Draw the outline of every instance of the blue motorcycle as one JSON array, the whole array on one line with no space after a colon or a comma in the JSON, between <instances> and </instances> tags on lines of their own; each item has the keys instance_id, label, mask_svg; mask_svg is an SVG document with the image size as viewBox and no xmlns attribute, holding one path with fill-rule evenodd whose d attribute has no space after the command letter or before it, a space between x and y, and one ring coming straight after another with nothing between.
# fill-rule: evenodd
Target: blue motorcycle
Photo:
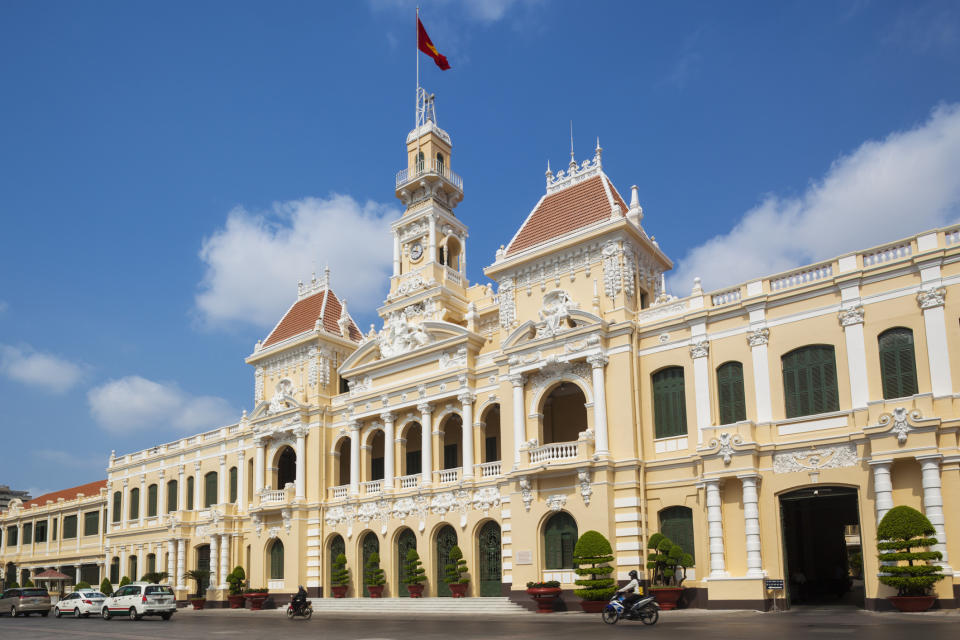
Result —
<instances>
[{"instance_id":1,"label":"blue motorcycle","mask_svg":"<svg viewBox=\"0 0 960 640\"><path fill-rule=\"evenodd\" d=\"M602 613L602 620L608 624L616 624L620 619L631 620L639 620L646 625L654 625L659 619L659 607L653 596L646 596L635 602L627 611L624 604L625 596L620 594L615 594Z\"/></svg>"}]
</instances>

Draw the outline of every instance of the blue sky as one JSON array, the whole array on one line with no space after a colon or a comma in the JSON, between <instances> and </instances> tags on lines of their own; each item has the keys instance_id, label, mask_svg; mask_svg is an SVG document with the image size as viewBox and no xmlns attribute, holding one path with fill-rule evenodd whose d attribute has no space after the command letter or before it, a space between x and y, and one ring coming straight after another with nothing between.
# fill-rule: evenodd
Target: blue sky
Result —
<instances>
[{"instance_id":1,"label":"blue sky","mask_svg":"<svg viewBox=\"0 0 960 640\"><path fill-rule=\"evenodd\" d=\"M404 137L413 124L415 3L399 0L336 3L290 2L6 2L0 5L0 320L1 483L43 492L101 478L109 451L127 452L221 425L252 406L253 374L243 359L295 298L296 282L329 262L335 288L365 331L386 291L391 249L387 225L401 211L393 196L393 175L405 164ZM712 289L960 219L960 6L955 2L589 2L498 0L467 2L422 0L424 25L454 68L443 73L421 58L423 85L437 95L438 120L454 139L453 168L465 178L465 199L456 212L470 227L468 274L476 282L543 192L546 161L559 168L568 160L571 119L578 159L589 157L599 135L606 170L623 194L638 183L647 229L677 264L672 293L685 295L698 274Z\"/></svg>"}]
</instances>

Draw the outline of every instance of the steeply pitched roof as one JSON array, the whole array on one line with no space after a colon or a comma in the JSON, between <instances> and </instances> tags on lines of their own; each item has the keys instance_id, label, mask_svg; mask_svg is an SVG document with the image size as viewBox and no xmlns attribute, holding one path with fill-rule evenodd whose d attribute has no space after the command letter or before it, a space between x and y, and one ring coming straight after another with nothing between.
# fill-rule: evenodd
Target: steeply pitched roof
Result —
<instances>
[{"instance_id":1,"label":"steeply pitched roof","mask_svg":"<svg viewBox=\"0 0 960 640\"><path fill-rule=\"evenodd\" d=\"M317 319L322 317L322 326L326 331L340 336L340 329L338 323L342 308L340 301L334 293L327 288L317 293L298 300L287 312L262 345L266 347L297 335L314 329ZM362 338L362 334L351 318L349 329L350 339L359 342Z\"/></svg>"},{"instance_id":2,"label":"steeply pitched roof","mask_svg":"<svg viewBox=\"0 0 960 640\"><path fill-rule=\"evenodd\" d=\"M24 508L35 506L44 506L48 500L55 502L60 498L67 500L75 499L77 493L82 493L88 497L98 495L101 488L106 487L106 480L101 480L70 488L42 495L24 502Z\"/></svg>"},{"instance_id":3,"label":"steeply pitched roof","mask_svg":"<svg viewBox=\"0 0 960 640\"><path fill-rule=\"evenodd\" d=\"M563 236L587 226L611 218L614 203L618 203L624 216L628 210L628 206L603 172L574 185L546 195L537 204L507 248L506 255L512 255L529 248Z\"/></svg>"}]
</instances>

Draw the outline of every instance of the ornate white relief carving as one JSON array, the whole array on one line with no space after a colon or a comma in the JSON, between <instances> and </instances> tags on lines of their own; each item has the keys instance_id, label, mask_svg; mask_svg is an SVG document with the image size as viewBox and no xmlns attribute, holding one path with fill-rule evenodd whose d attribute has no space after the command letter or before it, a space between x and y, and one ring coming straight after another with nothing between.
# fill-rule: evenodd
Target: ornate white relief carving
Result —
<instances>
[{"instance_id":1,"label":"ornate white relief carving","mask_svg":"<svg viewBox=\"0 0 960 640\"><path fill-rule=\"evenodd\" d=\"M626 248L623 253L623 260L624 264L623 273L623 286L625 294L629 297L633 297L635 293L635 283L634 274L637 270L637 263L636 256L632 249Z\"/></svg>"},{"instance_id":2,"label":"ornate white relief carving","mask_svg":"<svg viewBox=\"0 0 960 640\"><path fill-rule=\"evenodd\" d=\"M519 480L519 484L521 491L521 497L526 511L529 512L533 498L532 485L530 478L527 476L522 476Z\"/></svg>"},{"instance_id":3,"label":"ornate white relief carving","mask_svg":"<svg viewBox=\"0 0 960 640\"><path fill-rule=\"evenodd\" d=\"M917 293L917 303L921 310L943 306L945 303L946 288L942 287L934 287L921 290Z\"/></svg>"},{"instance_id":4,"label":"ornate white relief carving","mask_svg":"<svg viewBox=\"0 0 960 640\"><path fill-rule=\"evenodd\" d=\"M491 508L499 507L501 503L501 498L498 487L484 487L477 491L473 497L473 508L483 512L484 516L488 515Z\"/></svg>"},{"instance_id":5,"label":"ornate white relief carving","mask_svg":"<svg viewBox=\"0 0 960 640\"><path fill-rule=\"evenodd\" d=\"M769 340L769 329L765 328L759 328L748 331L747 337L748 345L752 348L768 344Z\"/></svg>"},{"instance_id":6,"label":"ornate white relief carving","mask_svg":"<svg viewBox=\"0 0 960 640\"><path fill-rule=\"evenodd\" d=\"M278 526L273 526L268 529L267 534L269 539L275 539L279 537L280 532L281 528Z\"/></svg>"},{"instance_id":7,"label":"ornate white relief carving","mask_svg":"<svg viewBox=\"0 0 960 640\"><path fill-rule=\"evenodd\" d=\"M409 498L403 498L398 500L393 504L393 508L392 510L394 517L402 521L410 515L416 510L416 506L413 500Z\"/></svg>"},{"instance_id":8,"label":"ornate white relief carving","mask_svg":"<svg viewBox=\"0 0 960 640\"><path fill-rule=\"evenodd\" d=\"M886 426L892 424L890 431L897 435L898 442L902 445L906 442L908 434L911 430L910 420L917 420L921 418L921 414L918 410L910 411L902 407L898 407L891 413L887 413L880 416L879 421L880 426Z\"/></svg>"},{"instance_id":9,"label":"ornate white relief carving","mask_svg":"<svg viewBox=\"0 0 960 640\"><path fill-rule=\"evenodd\" d=\"M604 290L607 297L613 298L621 291L622 273L620 258L620 251L619 246L616 242L610 241L605 244L602 249L603 269Z\"/></svg>"},{"instance_id":10,"label":"ornate white relief carving","mask_svg":"<svg viewBox=\"0 0 960 640\"><path fill-rule=\"evenodd\" d=\"M547 195L562 190L595 176L600 174L602 166L601 160L602 156L599 148L593 159L588 159L583 161L579 165L572 159L569 165L567 171L559 170L555 175L548 170L546 177L547 181Z\"/></svg>"},{"instance_id":11,"label":"ornate white relief carving","mask_svg":"<svg viewBox=\"0 0 960 640\"><path fill-rule=\"evenodd\" d=\"M264 367L259 365L256 367L255 380L255 403L258 404L263 401L264 391Z\"/></svg>"},{"instance_id":12,"label":"ornate white relief carving","mask_svg":"<svg viewBox=\"0 0 960 640\"><path fill-rule=\"evenodd\" d=\"M434 281L427 281L419 271L403 276L394 295L388 297L388 302L397 299L409 294L433 285Z\"/></svg>"},{"instance_id":13,"label":"ornate white relief carving","mask_svg":"<svg viewBox=\"0 0 960 640\"><path fill-rule=\"evenodd\" d=\"M586 385L590 386L592 378L591 367L584 362L571 363L554 361L546 365L538 372L530 376L529 381L533 392L536 393L548 385L561 379L568 378L577 378Z\"/></svg>"},{"instance_id":14,"label":"ornate white relief carving","mask_svg":"<svg viewBox=\"0 0 960 640\"><path fill-rule=\"evenodd\" d=\"M589 506L593 491L592 489L591 474L588 469L578 470L578 484L581 496L585 505Z\"/></svg>"},{"instance_id":15,"label":"ornate white relief carving","mask_svg":"<svg viewBox=\"0 0 960 640\"><path fill-rule=\"evenodd\" d=\"M862 305L857 305L852 307L840 310L838 314L838 320L841 326L845 327L864 323L864 309Z\"/></svg>"},{"instance_id":16,"label":"ornate white relief carving","mask_svg":"<svg viewBox=\"0 0 960 640\"><path fill-rule=\"evenodd\" d=\"M381 355L386 358L403 354L430 343L432 339L419 324L412 323L404 316L398 313L390 317L386 325L378 335L378 342Z\"/></svg>"},{"instance_id":17,"label":"ornate white relief carving","mask_svg":"<svg viewBox=\"0 0 960 640\"><path fill-rule=\"evenodd\" d=\"M638 316L638 321L642 323L659 319L664 317L682 314L688 309L688 302L684 300L667 304L659 304L643 311Z\"/></svg>"},{"instance_id":18,"label":"ornate white relief carving","mask_svg":"<svg viewBox=\"0 0 960 640\"><path fill-rule=\"evenodd\" d=\"M263 524L261 516L259 513L252 513L251 516L256 533L258 537L262 535L262 530Z\"/></svg>"},{"instance_id":19,"label":"ornate white relief carving","mask_svg":"<svg viewBox=\"0 0 960 640\"><path fill-rule=\"evenodd\" d=\"M804 472L835 468L851 467L856 465L858 461L855 445L850 444L841 445L778 453L774 455L773 468L775 473Z\"/></svg>"},{"instance_id":20,"label":"ornate white relief carving","mask_svg":"<svg viewBox=\"0 0 960 640\"><path fill-rule=\"evenodd\" d=\"M516 317L515 294L515 286L513 277L509 277L504 279L499 283L497 299L499 307L499 318L500 326L505 329L509 329L513 324Z\"/></svg>"},{"instance_id":21,"label":"ornate white relief carving","mask_svg":"<svg viewBox=\"0 0 960 640\"><path fill-rule=\"evenodd\" d=\"M440 355L438 365L442 369L461 367L465 367L467 363L467 347L461 347L455 352L445 352Z\"/></svg>"},{"instance_id":22,"label":"ornate white relief carving","mask_svg":"<svg viewBox=\"0 0 960 640\"><path fill-rule=\"evenodd\" d=\"M589 348L598 346L600 343L600 337L597 335L592 335L582 340L567 342L564 345L565 352L569 353L578 352Z\"/></svg>"},{"instance_id":23,"label":"ornate white relief carving","mask_svg":"<svg viewBox=\"0 0 960 640\"><path fill-rule=\"evenodd\" d=\"M289 408L289 403L286 397L292 397L295 392L292 382L288 379L284 378L277 383L267 413L272 414L284 411Z\"/></svg>"},{"instance_id":24,"label":"ornate white relief carving","mask_svg":"<svg viewBox=\"0 0 960 640\"><path fill-rule=\"evenodd\" d=\"M546 501L546 506L552 511L559 511L565 506L567 498L566 494L553 494L548 497Z\"/></svg>"},{"instance_id":25,"label":"ornate white relief carving","mask_svg":"<svg viewBox=\"0 0 960 640\"><path fill-rule=\"evenodd\" d=\"M716 449L715 453L722 457L724 464L727 465L731 462L733 453L735 453L734 445L738 445L742 444L742 437L738 434L732 435L726 432L722 432L718 438L711 439L709 446L712 449Z\"/></svg>"},{"instance_id":26,"label":"ornate white relief carving","mask_svg":"<svg viewBox=\"0 0 960 640\"><path fill-rule=\"evenodd\" d=\"M691 358L695 359L709 356L709 341L706 339L700 339L692 342L689 349Z\"/></svg>"},{"instance_id":27,"label":"ornate white relief carving","mask_svg":"<svg viewBox=\"0 0 960 640\"><path fill-rule=\"evenodd\" d=\"M348 382L350 397L354 397L370 390L373 385L371 376L367 376L357 380L352 380Z\"/></svg>"},{"instance_id":28,"label":"ornate white relief carving","mask_svg":"<svg viewBox=\"0 0 960 640\"><path fill-rule=\"evenodd\" d=\"M318 351L315 346L311 346L308 355L308 383L310 387L315 387L318 382L319 373L318 358Z\"/></svg>"},{"instance_id":29,"label":"ornate white relief carving","mask_svg":"<svg viewBox=\"0 0 960 640\"><path fill-rule=\"evenodd\" d=\"M566 329L570 328L570 310L578 308L578 304L574 303L569 294L562 290L554 290L545 294L542 306L538 313L539 320L535 325L536 331L535 338L549 338Z\"/></svg>"}]
</instances>

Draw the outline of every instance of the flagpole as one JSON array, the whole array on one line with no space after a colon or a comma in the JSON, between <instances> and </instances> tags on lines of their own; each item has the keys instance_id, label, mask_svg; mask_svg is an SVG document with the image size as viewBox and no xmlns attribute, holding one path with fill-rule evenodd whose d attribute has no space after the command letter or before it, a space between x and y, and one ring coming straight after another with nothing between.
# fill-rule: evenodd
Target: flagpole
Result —
<instances>
[{"instance_id":1,"label":"flagpole","mask_svg":"<svg viewBox=\"0 0 960 640\"><path fill-rule=\"evenodd\" d=\"M416 93L415 118L415 129L417 137L417 155L414 160L414 171L417 176L424 169L420 166L421 146L420 133L418 129L419 125L419 92L420 88L419 83L419 28L420 26L419 13L420 6L416 7L416 18L417 22L416 27L415 56L416 54L416 80L417 84Z\"/></svg>"}]
</instances>

